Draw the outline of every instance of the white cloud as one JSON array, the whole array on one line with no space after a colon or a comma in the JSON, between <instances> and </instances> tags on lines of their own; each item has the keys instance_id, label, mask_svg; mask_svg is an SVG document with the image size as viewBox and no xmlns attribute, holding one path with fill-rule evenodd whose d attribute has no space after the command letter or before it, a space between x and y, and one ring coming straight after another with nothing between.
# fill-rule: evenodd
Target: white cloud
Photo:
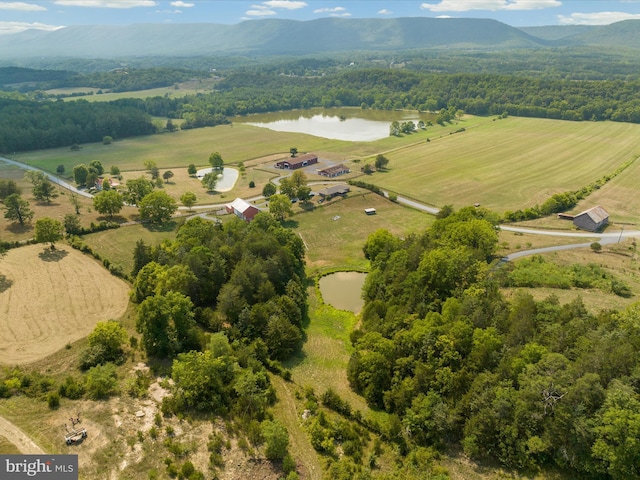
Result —
<instances>
[{"instance_id":1,"label":"white cloud","mask_svg":"<svg viewBox=\"0 0 640 480\"><path fill-rule=\"evenodd\" d=\"M266 5L252 5L252 9L245 12L246 15L250 17L263 16L269 16L276 15L276 11L270 10Z\"/></svg>"},{"instance_id":2,"label":"white cloud","mask_svg":"<svg viewBox=\"0 0 640 480\"><path fill-rule=\"evenodd\" d=\"M324 8L317 9L312 13L338 13L346 11L346 8L342 7L337 7L333 8Z\"/></svg>"},{"instance_id":3,"label":"white cloud","mask_svg":"<svg viewBox=\"0 0 640 480\"><path fill-rule=\"evenodd\" d=\"M634 14L622 12L598 12L596 13L574 13L568 16L560 15L558 17L559 23L566 25L606 25L625 20L640 19L640 14Z\"/></svg>"},{"instance_id":4,"label":"white cloud","mask_svg":"<svg viewBox=\"0 0 640 480\"><path fill-rule=\"evenodd\" d=\"M52 31L64 28L64 26L57 26L44 24L40 23L12 22L6 22L0 21L0 35L5 34L12 34L21 32L26 30L33 29Z\"/></svg>"},{"instance_id":5,"label":"white cloud","mask_svg":"<svg viewBox=\"0 0 640 480\"><path fill-rule=\"evenodd\" d=\"M179 14L184 13L180 10L178 9L172 10L166 9L164 10L157 10L156 13L161 14Z\"/></svg>"},{"instance_id":6,"label":"white cloud","mask_svg":"<svg viewBox=\"0 0 640 480\"><path fill-rule=\"evenodd\" d=\"M284 0L269 0L262 3L270 8L279 9L295 10L309 6L306 2L302 1Z\"/></svg>"},{"instance_id":7,"label":"white cloud","mask_svg":"<svg viewBox=\"0 0 640 480\"><path fill-rule=\"evenodd\" d=\"M352 16L352 14L347 12L343 12L345 13L331 13L330 16L333 17L348 17Z\"/></svg>"},{"instance_id":8,"label":"white cloud","mask_svg":"<svg viewBox=\"0 0 640 480\"><path fill-rule=\"evenodd\" d=\"M422 9L437 12L452 11L461 12L475 10L487 10L491 11L506 10L534 10L561 6L561 0L442 0L438 3L422 3L420 7Z\"/></svg>"},{"instance_id":9,"label":"white cloud","mask_svg":"<svg viewBox=\"0 0 640 480\"><path fill-rule=\"evenodd\" d=\"M55 0L54 4L65 6L81 7L100 8L108 8L125 9L137 7L152 7L157 5L157 2L153 0Z\"/></svg>"},{"instance_id":10,"label":"white cloud","mask_svg":"<svg viewBox=\"0 0 640 480\"><path fill-rule=\"evenodd\" d=\"M392 15L393 13L393 12L387 9L383 9L377 12L377 13L381 15Z\"/></svg>"},{"instance_id":11,"label":"white cloud","mask_svg":"<svg viewBox=\"0 0 640 480\"><path fill-rule=\"evenodd\" d=\"M23 2L0 2L0 10L7 10L30 11L46 11L47 9L46 7L34 4L27 3Z\"/></svg>"},{"instance_id":12,"label":"white cloud","mask_svg":"<svg viewBox=\"0 0 640 480\"><path fill-rule=\"evenodd\" d=\"M195 6L195 4L193 3L188 3L180 0L178 1L174 1L170 3L171 6L179 8L189 8Z\"/></svg>"}]
</instances>

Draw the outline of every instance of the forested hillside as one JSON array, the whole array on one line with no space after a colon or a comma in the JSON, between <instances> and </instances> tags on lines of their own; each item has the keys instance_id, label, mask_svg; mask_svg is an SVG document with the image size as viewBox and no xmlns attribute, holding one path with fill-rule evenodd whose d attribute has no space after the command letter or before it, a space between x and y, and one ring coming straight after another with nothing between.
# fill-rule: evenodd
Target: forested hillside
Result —
<instances>
[{"instance_id":1,"label":"forested hillside","mask_svg":"<svg viewBox=\"0 0 640 480\"><path fill-rule=\"evenodd\" d=\"M640 448L636 439L640 433L640 318L637 305L622 312L589 313L579 299L562 306L553 296L539 302L523 292L507 302L498 291L497 284L502 274L500 266L488 263L497 243L493 214L481 209L466 208L436 221L432 228L423 234L400 239L380 230L368 238L364 251L372 266L365 285L361 328L352 334L355 351L349 363L348 376L352 386L372 407L386 410L397 420L389 435L405 453L419 447L445 448L458 443L472 459L497 459L505 466L523 470L553 465L569 472L569 477L627 479L640 477Z\"/></svg>"}]
</instances>

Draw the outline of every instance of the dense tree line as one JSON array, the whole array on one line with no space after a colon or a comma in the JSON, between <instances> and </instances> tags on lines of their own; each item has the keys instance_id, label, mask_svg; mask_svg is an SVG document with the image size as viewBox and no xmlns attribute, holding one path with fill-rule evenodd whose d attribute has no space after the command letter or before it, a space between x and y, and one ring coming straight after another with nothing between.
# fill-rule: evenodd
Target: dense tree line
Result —
<instances>
[{"instance_id":1,"label":"dense tree line","mask_svg":"<svg viewBox=\"0 0 640 480\"><path fill-rule=\"evenodd\" d=\"M523 469L552 465L589 478L627 479L640 477L640 449L636 438L640 430L640 312L637 304L621 312L604 311L597 315L590 314L579 299L561 306L554 296L537 302L528 293L520 293L508 302L497 289L501 270L489 262L497 240L493 226L493 216L482 210L465 209L437 220L428 232L400 239L380 230L368 238L364 251L371 262L371 272L365 283L362 327L351 336L355 349L348 366L348 377L352 387L363 395L371 406L392 413L387 435L406 452L419 448L459 444L471 458L497 460L507 467Z\"/></svg>"},{"instance_id":2,"label":"dense tree line","mask_svg":"<svg viewBox=\"0 0 640 480\"><path fill-rule=\"evenodd\" d=\"M109 103L90 103L85 101L67 102L54 102L20 101L0 97L0 109L3 113L0 117L0 152L10 152L66 146L83 143L101 141L106 136L122 138L153 133L155 129L149 115L140 109Z\"/></svg>"},{"instance_id":3,"label":"dense tree line","mask_svg":"<svg viewBox=\"0 0 640 480\"><path fill-rule=\"evenodd\" d=\"M210 329L225 331L230 339L248 343L258 342L271 359L286 359L298 346L301 339L301 328L306 302L304 266L304 248L299 237L282 227L267 214L260 214L249 225L238 219L221 226L198 218L190 220L181 227L174 242L166 242L153 248L138 244L135 251L135 279L131 298L141 306L138 329L143 335L143 344L150 355L172 357L197 346L197 336L194 327L199 323Z\"/></svg>"}]
</instances>

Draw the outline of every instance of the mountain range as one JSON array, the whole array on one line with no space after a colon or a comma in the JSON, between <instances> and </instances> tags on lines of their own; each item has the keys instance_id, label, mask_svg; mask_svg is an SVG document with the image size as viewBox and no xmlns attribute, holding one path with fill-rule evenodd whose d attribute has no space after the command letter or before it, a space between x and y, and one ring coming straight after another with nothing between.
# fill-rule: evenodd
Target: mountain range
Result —
<instances>
[{"instance_id":1,"label":"mountain range","mask_svg":"<svg viewBox=\"0 0 640 480\"><path fill-rule=\"evenodd\" d=\"M488 50L526 48L539 48L576 45L640 48L640 20L629 20L598 27L561 26L516 28L492 19L432 18L419 17L391 19L349 19L329 18L307 21L269 19L243 22L235 25L211 24L153 24L72 26L53 31L29 30L16 34L0 36L0 59L20 59L40 57L76 57L109 58L141 56L248 55L297 55L352 51L383 51L413 49L471 49Z\"/></svg>"}]
</instances>

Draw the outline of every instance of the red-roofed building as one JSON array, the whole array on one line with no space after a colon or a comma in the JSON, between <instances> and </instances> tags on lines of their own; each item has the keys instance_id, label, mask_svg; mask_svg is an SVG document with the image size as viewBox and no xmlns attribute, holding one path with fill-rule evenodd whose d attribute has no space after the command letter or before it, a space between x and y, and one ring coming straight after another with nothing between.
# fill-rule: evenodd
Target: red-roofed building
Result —
<instances>
[{"instance_id":1,"label":"red-roofed building","mask_svg":"<svg viewBox=\"0 0 640 480\"><path fill-rule=\"evenodd\" d=\"M291 158L277 162L275 165L276 168L293 170L305 167L314 164L318 163L318 159L317 155L309 153L299 157Z\"/></svg>"},{"instance_id":2,"label":"red-roofed building","mask_svg":"<svg viewBox=\"0 0 640 480\"><path fill-rule=\"evenodd\" d=\"M255 216L255 215L261 211L256 207L250 204L244 200L240 198L236 198L232 203L226 205L226 209L228 213L232 213L239 217L247 222L251 222Z\"/></svg>"}]
</instances>

